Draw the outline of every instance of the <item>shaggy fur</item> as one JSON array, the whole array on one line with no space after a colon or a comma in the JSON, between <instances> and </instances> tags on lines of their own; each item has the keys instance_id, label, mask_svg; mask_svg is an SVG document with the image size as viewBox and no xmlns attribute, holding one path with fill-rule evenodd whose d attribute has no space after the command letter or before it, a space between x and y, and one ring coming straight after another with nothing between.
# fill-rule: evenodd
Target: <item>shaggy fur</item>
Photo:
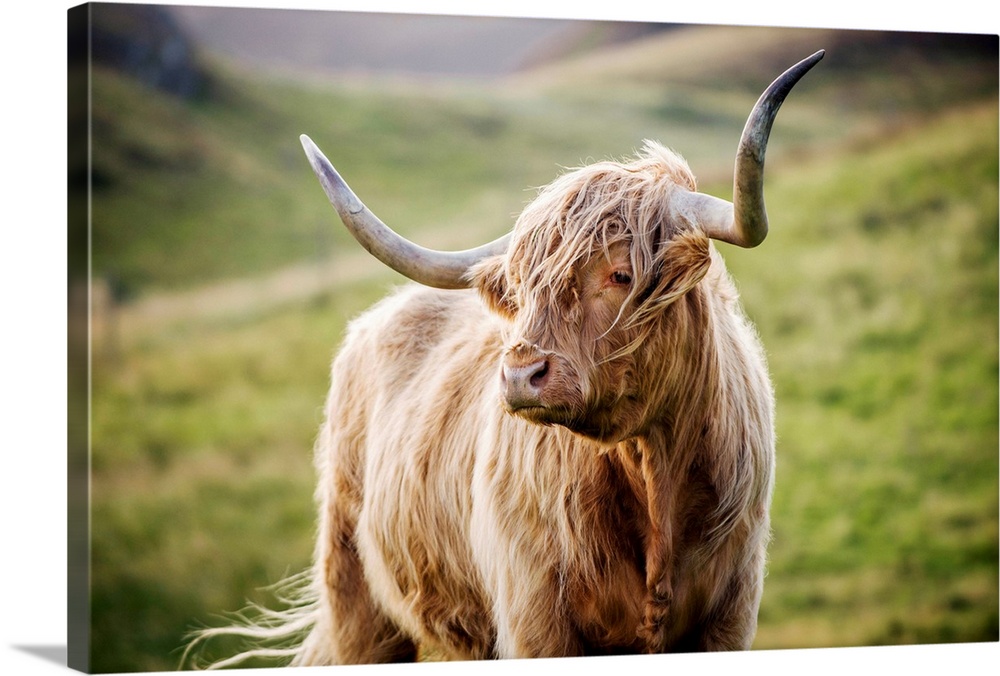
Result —
<instances>
[{"instance_id":1,"label":"shaggy fur","mask_svg":"<svg viewBox=\"0 0 1000 676\"><path fill-rule=\"evenodd\" d=\"M409 285L353 321L332 369L332 384L316 449L320 517L314 569L303 601L261 634L309 630L301 644L291 649L293 664L363 663L414 659L419 644L452 658L522 657L749 648L754 635L768 540L773 463L772 392L759 340L743 314L723 262L705 236L670 210L672 192L696 188L684 160L649 142L640 157L629 163L604 162L569 172L544 189L516 222L509 253L482 262L470 272L476 291L440 291ZM547 364L540 406L517 408L505 394L501 371L534 362Z\"/></svg>"}]
</instances>

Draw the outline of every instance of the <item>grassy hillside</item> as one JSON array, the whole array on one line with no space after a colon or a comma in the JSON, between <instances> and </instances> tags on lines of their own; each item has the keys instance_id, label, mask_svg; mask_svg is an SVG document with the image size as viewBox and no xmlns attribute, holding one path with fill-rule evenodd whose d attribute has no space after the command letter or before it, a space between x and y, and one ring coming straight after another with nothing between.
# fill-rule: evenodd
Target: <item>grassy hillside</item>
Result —
<instances>
[{"instance_id":1,"label":"grassy hillside","mask_svg":"<svg viewBox=\"0 0 1000 676\"><path fill-rule=\"evenodd\" d=\"M774 543L757 647L794 647L997 640L997 366L997 107L995 103L949 114L836 164L812 163L772 184L772 208L783 215L767 244L766 262L750 254L728 257L769 352L778 400L779 465L774 510Z\"/></svg>"},{"instance_id":2,"label":"grassy hillside","mask_svg":"<svg viewBox=\"0 0 1000 676\"><path fill-rule=\"evenodd\" d=\"M94 264L98 274L112 276L128 302L96 318L93 388L93 668L99 671L172 670L187 630L268 595L259 589L307 566L313 538L311 449L325 393L329 361L346 321L381 296L396 277L364 258L344 235L302 157L297 134L309 132L382 219L425 243L458 248L504 231L532 192L566 165L628 153L646 137L660 138L686 155L707 189L727 198L732 149L758 89L784 65L813 51L814 34L749 30L733 34L703 29L660 36L595 57L557 64L497 87L372 83L268 81L218 65L216 96L196 104L180 104L105 70L95 74ZM998 208L996 44L892 39L829 33L816 47L838 45L792 95L777 121L768 158L767 196L773 231L763 246L750 252L721 246L769 354L778 397L779 464L772 520L775 534L755 648L998 640L997 238ZM300 280L320 274L320 291L266 297L259 286L220 287L234 277L262 278L305 263ZM650 51L701 64L701 78L650 72ZM699 59L736 35L744 47L741 58Z\"/></svg>"}]
</instances>

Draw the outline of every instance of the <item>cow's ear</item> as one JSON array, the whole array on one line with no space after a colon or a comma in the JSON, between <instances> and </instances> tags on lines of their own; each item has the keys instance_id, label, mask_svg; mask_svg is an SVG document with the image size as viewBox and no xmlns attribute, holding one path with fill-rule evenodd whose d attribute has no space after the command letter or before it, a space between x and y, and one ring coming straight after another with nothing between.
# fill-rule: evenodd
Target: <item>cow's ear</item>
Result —
<instances>
[{"instance_id":1,"label":"cow's ear","mask_svg":"<svg viewBox=\"0 0 1000 676\"><path fill-rule=\"evenodd\" d=\"M506 318L512 319L516 313L516 305L510 295L504 270L505 256L501 255L487 258L473 266L469 271L469 275L487 306L494 312Z\"/></svg>"},{"instance_id":2,"label":"cow's ear","mask_svg":"<svg viewBox=\"0 0 1000 676\"><path fill-rule=\"evenodd\" d=\"M693 230L680 233L665 244L657 254L658 279L652 294L658 305L665 306L691 290L704 278L711 264L711 248L709 238L699 231Z\"/></svg>"}]
</instances>

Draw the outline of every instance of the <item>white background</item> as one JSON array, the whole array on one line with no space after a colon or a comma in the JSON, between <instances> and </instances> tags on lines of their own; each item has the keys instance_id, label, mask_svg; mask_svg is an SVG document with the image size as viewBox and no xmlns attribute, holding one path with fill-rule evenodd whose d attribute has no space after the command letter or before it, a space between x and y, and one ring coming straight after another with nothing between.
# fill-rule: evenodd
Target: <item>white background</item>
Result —
<instances>
[{"instance_id":1,"label":"white background","mask_svg":"<svg viewBox=\"0 0 1000 676\"><path fill-rule=\"evenodd\" d=\"M0 26L0 199L0 430L2 522L0 533L0 674L63 674L66 639L66 135L66 12L74 3L23 0L7 4ZM257 2L209 2L188 4L436 13L665 21L680 23L710 23L990 33L999 33L994 0L958 0L930 3L893 3L898 9L853 0L791 6L784 2L652 2L648 0L618 0L609 3L575 2L568 7L552 0L511 0L390 2L382 0L327 2L261 0ZM555 668L587 671L677 672L866 673L995 673L1000 654L996 643L987 645L771 652L733 655L574 660L570 662L524 661L485 664L411 665L401 668L313 669L308 673L465 673L547 673ZM278 670L237 671L264 675Z\"/></svg>"}]
</instances>

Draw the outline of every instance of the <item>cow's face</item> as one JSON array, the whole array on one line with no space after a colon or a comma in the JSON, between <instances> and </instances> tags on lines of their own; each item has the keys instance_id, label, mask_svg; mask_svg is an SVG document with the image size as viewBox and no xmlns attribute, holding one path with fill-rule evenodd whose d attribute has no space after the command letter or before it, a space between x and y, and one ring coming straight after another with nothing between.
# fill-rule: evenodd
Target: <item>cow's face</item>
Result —
<instances>
[{"instance_id":1,"label":"cow's face","mask_svg":"<svg viewBox=\"0 0 1000 676\"><path fill-rule=\"evenodd\" d=\"M680 161L663 151L663 155L627 165L604 163L568 174L543 191L517 221L508 253L482 261L473 271L478 288L489 306L505 318L504 349L498 369L502 406L510 413L539 424L559 424L588 437L611 443L637 433L658 407L665 360L685 358L669 354L670 306L702 280L710 264L710 242L701 232L673 218L669 198L678 185L693 190L693 181Z\"/></svg>"}]
</instances>

